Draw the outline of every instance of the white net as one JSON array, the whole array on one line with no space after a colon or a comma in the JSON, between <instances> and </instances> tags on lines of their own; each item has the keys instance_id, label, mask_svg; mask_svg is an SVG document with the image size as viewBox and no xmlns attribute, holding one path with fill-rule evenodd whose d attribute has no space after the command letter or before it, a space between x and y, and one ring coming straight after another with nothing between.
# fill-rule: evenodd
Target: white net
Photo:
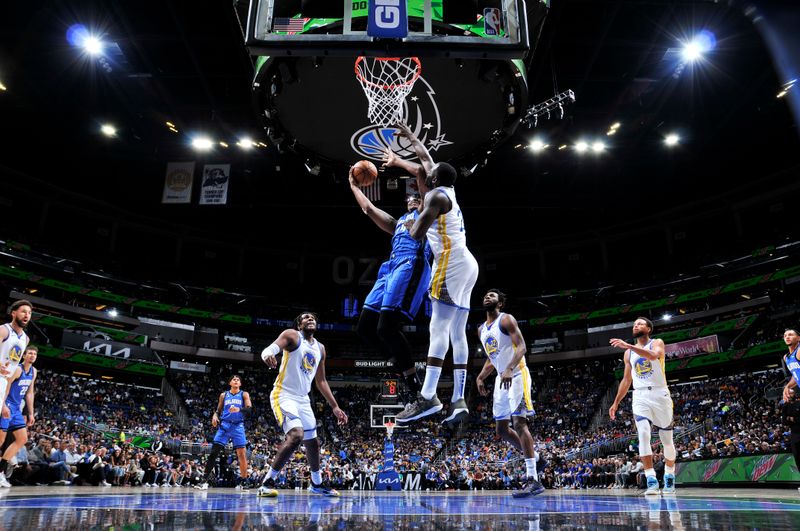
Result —
<instances>
[{"instance_id":1,"label":"white net","mask_svg":"<svg viewBox=\"0 0 800 531\"><path fill-rule=\"evenodd\" d=\"M414 84L421 74L421 63L417 57L399 58L381 58L360 56L356 61L355 66L356 76L361 85L368 100L368 118L373 124L386 127L400 122L403 102L413 88Z\"/></svg>"}]
</instances>

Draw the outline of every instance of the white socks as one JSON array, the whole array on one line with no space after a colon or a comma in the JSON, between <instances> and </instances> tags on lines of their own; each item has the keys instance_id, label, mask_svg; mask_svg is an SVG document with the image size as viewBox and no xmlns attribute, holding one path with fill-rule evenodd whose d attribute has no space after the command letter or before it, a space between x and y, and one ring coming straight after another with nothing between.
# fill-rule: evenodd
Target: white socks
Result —
<instances>
[{"instance_id":1,"label":"white socks","mask_svg":"<svg viewBox=\"0 0 800 531\"><path fill-rule=\"evenodd\" d=\"M430 400L436 393L439 379L442 371L442 367L435 367L431 365L427 365L425 378L421 394L426 400Z\"/></svg>"}]
</instances>

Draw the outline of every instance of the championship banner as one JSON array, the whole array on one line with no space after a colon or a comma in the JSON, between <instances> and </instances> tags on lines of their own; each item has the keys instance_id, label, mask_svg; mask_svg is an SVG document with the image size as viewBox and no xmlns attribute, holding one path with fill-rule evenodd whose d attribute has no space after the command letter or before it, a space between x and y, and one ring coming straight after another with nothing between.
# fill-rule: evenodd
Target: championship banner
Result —
<instances>
[{"instance_id":1,"label":"championship banner","mask_svg":"<svg viewBox=\"0 0 800 531\"><path fill-rule=\"evenodd\" d=\"M190 203L191 199L195 162L171 162L167 164L164 188L162 198L162 203Z\"/></svg>"},{"instance_id":2,"label":"championship banner","mask_svg":"<svg viewBox=\"0 0 800 531\"><path fill-rule=\"evenodd\" d=\"M230 172L230 164L208 164L204 166L199 202L200 205L223 205L227 203L227 197Z\"/></svg>"},{"instance_id":3,"label":"championship banner","mask_svg":"<svg viewBox=\"0 0 800 531\"><path fill-rule=\"evenodd\" d=\"M718 339L717 335L709 336L665 345L665 354L668 359L674 358L677 359L703 354L720 352Z\"/></svg>"},{"instance_id":4,"label":"championship banner","mask_svg":"<svg viewBox=\"0 0 800 531\"><path fill-rule=\"evenodd\" d=\"M772 454L770 455L738 457L685 462L678 462L676 472L676 484L739 483L773 483L800 482L800 473L797 468L792 454Z\"/></svg>"}]
</instances>

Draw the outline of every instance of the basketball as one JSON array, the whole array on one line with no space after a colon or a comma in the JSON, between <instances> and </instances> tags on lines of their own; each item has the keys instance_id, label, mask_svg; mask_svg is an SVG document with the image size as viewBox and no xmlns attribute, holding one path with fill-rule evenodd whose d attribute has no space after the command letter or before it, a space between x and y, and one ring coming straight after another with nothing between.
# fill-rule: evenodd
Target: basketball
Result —
<instances>
[{"instance_id":1,"label":"basketball","mask_svg":"<svg viewBox=\"0 0 800 531\"><path fill-rule=\"evenodd\" d=\"M377 167L372 162L365 160L361 160L354 165L352 170L353 176L356 182L357 186L362 187L370 186L374 182L377 177L378 173Z\"/></svg>"}]
</instances>

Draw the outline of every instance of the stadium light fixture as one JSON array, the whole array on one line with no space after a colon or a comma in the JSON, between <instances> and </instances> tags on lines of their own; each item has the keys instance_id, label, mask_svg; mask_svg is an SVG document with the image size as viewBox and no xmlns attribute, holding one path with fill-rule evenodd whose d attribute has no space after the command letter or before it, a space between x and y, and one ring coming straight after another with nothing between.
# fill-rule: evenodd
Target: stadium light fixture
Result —
<instances>
[{"instance_id":1,"label":"stadium light fixture","mask_svg":"<svg viewBox=\"0 0 800 531\"><path fill-rule=\"evenodd\" d=\"M210 150L213 146L212 140L207 137L200 136L202 137L196 137L192 139L191 143L193 148L198 151L206 151Z\"/></svg>"},{"instance_id":2,"label":"stadium light fixture","mask_svg":"<svg viewBox=\"0 0 800 531\"><path fill-rule=\"evenodd\" d=\"M542 140L537 138L530 142L529 147L534 153L540 152L550 146L542 141Z\"/></svg>"},{"instance_id":3,"label":"stadium light fixture","mask_svg":"<svg viewBox=\"0 0 800 531\"><path fill-rule=\"evenodd\" d=\"M665 321L670 321L672 317L672 315L668 313L664 313L666 314L663 314L662 319Z\"/></svg>"},{"instance_id":4,"label":"stadium light fixture","mask_svg":"<svg viewBox=\"0 0 800 531\"><path fill-rule=\"evenodd\" d=\"M108 311L108 315L113 318L116 318L118 315L118 311L115 309L109 309Z\"/></svg>"},{"instance_id":5,"label":"stadium light fixture","mask_svg":"<svg viewBox=\"0 0 800 531\"><path fill-rule=\"evenodd\" d=\"M111 138L116 137L117 131L117 130L113 125L109 124L103 124L100 129L101 129L102 134L103 134L107 137Z\"/></svg>"},{"instance_id":6,"label":"stadium light fixture","mask_svg":"<svg viewBox=\"0 0 800 531\"><path fill-rule=\"evenodd\" d=\"M6 85L1 82L0 83L0 91L6 91L7 89Z\"/></svg>"},{"instance_id":7,"label":"stadium light fixture","mask_svg":"<svg viewBox=\"0 0 800 531\"><path fill-rule=\"evenodd\" d=\"M600 141L595 141L592 145L592 149L594 153L602 153L606 148L606 146L604 142Z\"/></svg>"},{"instance_id":8,"label":"stadium light fixture","mask_svg":"<svg viewBox=\"0 0 800 531\"><path fill-rule=\"evenodd\" d=\"M665 145L669 147L673 147L679 144L680 140L680 136L674 133L671 133L666 136L664 140Z\"/></svg>"},{"instance_id":9,"label":"stadium light fixture","mask_svg":"<svg viewBox=\"0 0 800 531\"><path fill-rule=\"evenodd\" d=\"M694 62L702 59L705 54L716 47L716 37L714 33L708 30L702 30L690 41L684 44L682 52L683 59L687 62Z\"/></svg>"},{"instance_id":10,"label":"stadium light fixture","mask_svg":"<svg viewBox=\"0 0 800 531\"><path fill-rule=\"evenodd\" d=\"M239 147L244 150L249 150L255 146L256 144L248 137L243 137L238 140L236 144Z\"/></svg>"},{"instance_id":11,"label":"stadium light fixture","mask_svg":"<svg viewBox=\"0 0 800 531\"><path fill-rule=\"evenodd\" d=\"M579 153L583 153L587 151L589 147L588 143L584 141L580 141L575 144L575 150Z\"/></svg>"}]
</instances>

